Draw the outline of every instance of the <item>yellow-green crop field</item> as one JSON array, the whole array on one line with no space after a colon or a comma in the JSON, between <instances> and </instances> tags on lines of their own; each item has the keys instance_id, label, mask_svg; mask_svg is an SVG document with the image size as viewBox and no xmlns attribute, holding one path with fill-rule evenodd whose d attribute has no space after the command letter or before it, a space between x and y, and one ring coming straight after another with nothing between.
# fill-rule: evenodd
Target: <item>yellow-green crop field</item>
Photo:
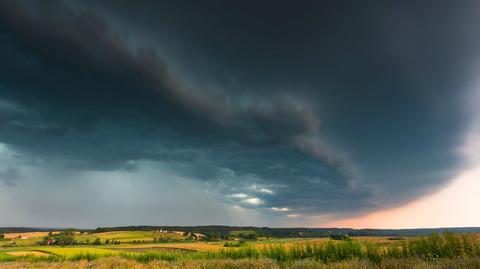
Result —
<instances>
[{"instance_id":1,"label":"yellow-green crop field","mask_svg":"<svg viewBox=\"0 0 480 269\"><path fill-rule=\"evenodd\" d=\"M38 251L40 251L44 253L50 253L56 255L67 257L67 258L78 255L89 254L103 256L114 255L118 255L119 251L112 250L96 247L41 247L37 247L33 250Z\"/></svg>"},{"instance_id":2,"label":"yellow-green crop field","mask_svg":"<svg viewBox=\"0 0 480 269\"><path fill-rule=\"evenodd\" d=\"M174 233L164 233L156 231L117 231L113 232L96 233L76 232L75 235L75 240L81 243L91 243L98 239L103 243L107 240L113 240L125 243L136 241L145 242L150 242L155 239L168 241L171 240L181 240L185 238L183 235ZM15 233L15 237L10 237L0 242L0 245L31 246L41 241L44 236L49 234L45 232L40 233ZM7 237L10 234L6 234Z\"/></svg>"},{"instance_id":3,"label":"yellow-green crop field","mask_svg":"<svg viewBox=\"0 0 480 269\"><path fill-rule=\"evenodd\" d=\"M109 240L115 240L121 242L144 241L153 241L156 237L157 239L176 240L180 240L186 237L182 235L171 233L164 233L153 231L116 231L114 232L108 232L93 234L80 234L75 236L76 240L78 240L82 242L88 240L89 242L93 242L98 238L103 242L108 239Z\"/></svg>"},{"instance_id":4,"label":"yellow-green crop field","mask_svg":"<svg viewBox=\"0 0 480 269\"><path fill-rule=\"evenodd\" d=\"M98 238L103 242L107 240L118 240L117 244L53 246L40 246L34 243L28 244L11 243L20 240L24 242L40 242L42 236L25 239L11 238L0 241L0 268L96 268L96 266L106 268L198 268L194 266L205 268L331 268L389 268L480 268L480 236L476 234L453 234L433 235L426 237L411 237L395 240L385 237L357 237L346 240L334 240L326 238L273 238L248 241L237 247L227 246L226 241L209 242L201 241L192 241L178 233L163 233L151 231L119 231L93 234L75 233L76 242L93 241ZM171 242L152 242L153 238L158 238L162 235L175 240ZM134 239L137 243L131 243Z\"/></svg>"}]
</instances>

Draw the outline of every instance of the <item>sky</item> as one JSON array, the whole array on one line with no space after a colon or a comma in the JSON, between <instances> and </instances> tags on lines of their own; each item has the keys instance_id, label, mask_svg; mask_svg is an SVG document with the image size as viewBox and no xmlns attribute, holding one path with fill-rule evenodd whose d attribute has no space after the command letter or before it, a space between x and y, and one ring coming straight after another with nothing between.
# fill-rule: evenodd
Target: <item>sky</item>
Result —
<instances>
[{"instance_id":1,"label":"sky","mask_svg":"<svg viewBox=\"0 0 480 269\"><path fill-rule=\"evenodd\" d=\"M480 226L480 155L480 30L480 4L476 1L425 1L421 3L374 1L175 1L25 1L0 1L0 222L0 226L73 227L85 228L126 225L230 225L379 228Z\"/></svg>"}]
</instances>

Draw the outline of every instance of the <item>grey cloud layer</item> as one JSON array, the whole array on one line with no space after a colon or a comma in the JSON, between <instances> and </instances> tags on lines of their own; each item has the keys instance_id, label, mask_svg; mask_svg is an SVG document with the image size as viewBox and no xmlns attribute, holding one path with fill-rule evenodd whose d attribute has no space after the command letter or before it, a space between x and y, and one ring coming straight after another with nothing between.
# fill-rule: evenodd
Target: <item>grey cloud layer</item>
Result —
<instances>
[{"instance_id":1,"label":"grey cloud layer","mask_svg":"<svg viewBox=\"0 0 480 269\"><path fill-rule=\"evenodd\" d=\"M0 142L30 158L30 162L57 169L96 170L134 170L142 160L156 160L160 169L205 183L225 197L226 201L256 208L286 207L308 214L350 212L406 201L442 184L454 173L460 161L454 151L463 130L464 119L458 102L463 83L476 43L473 10L469 4L452 7L439 5L414 6L373 3L348 6L333 3L263 4L241 3L230 6L217 0L192 5L139 2L70 2L71 6L59 1L1 1L0 6L0 61L5 64L0 65ZM164 42L167 49L161 50L145 41ZM142 34L131 35L132 31L151 35L142 40ZM431 17L423 19L427 10Z\"/></svg>"},{"instance_id":2,"label":"grey cloud layer","mask_svg":"<svg viewBox=\"0 0 480 269\"><path fill-rule=\"evenodd\" d=\"M17 169L12 167L8 167L3 170L4 171L0 170L0 182L2 182L7 186L15 186L22 177L21 171Z\"/></svg>"},{"instance_id":3,"label":"grey cloud layer","mask_svg":"<svg viewBox=\"0 0 480 269\"><path fill-rule=\"evenodd\" d=\"M40 79L33 85L27 81L19 82L19 77L15 77L16 81L6 82L7 87L19 86L23 92L18 95L24 95L30 91L40 91L32 88L39 82L46 99L51 99L45 101L58 106L73 105L73 109L94 110L93 112L117 113L138 113L142 116L164 120L176 119L196 121L198 125L207 124L214 128L224 129L241 139L255 143L286 143L304 149L306 144L312 144L315 148L315 157L331 162L336 162L336 155L310 139L318 131L318 119L309 108L281 98L269 98L263 101L247 97L240 101L225 93L219 96L188 90L169 72L166 64L152 48L130 48L128 40L112 30L104 19L86 11L69 9L58 2L50 2L39 4L33 12L13 2L4 2L2 7L3 17L9 30L14 31L7 38L19 38L21 42L27 42L33 54L24 57L35 57L31 66L20 66L23 62L15 62L17 68L26 68L17 73L25 79ZM51 77L46 73L38 72L37 68L43 64L49 65L50 71L60 71L60 77ZM84 79L88 83L80 82L79 86L67 85L71 75L77 75L79 79ZM75 117L64 121L79 121ZM56 70L68 67L68 71ZM87 89L92 86L100 89ZM99 113L94 117L103 116ZM70 70L77 73L70 74Z\"/></svg>"},{"instance_id":4,"label":"grey cloud layer","mask_svg":"<svg viewBox=\"0 0 480 269\"><path fill-rule=\"evenodd\" d=\"M234 191L251 191L251 184L282 186L272 195L261 196L263 207L288 206L314 212L320 210L333 210L344 207L335 201L356 192L363 193L361 199L368 198L368 191L364 188L352 189L350 182L358 180L350 171L348 160L320 142L318 135L319 121L315 113L308 105L285 96L270 97L238 96L226 92L213 94L207 90L189 90L181 81L168 71L168 66L152 48L132 48L127 38L115 32L104 18L88 11L69 8L58 2L38 3L28 7L14 2L2 2L1 12L4 28L3 58L10 63L2 79L1 91L6 105L1 134L1 140L19 151L40 156L54 166L60 163L78 169L105 169L134 168L137 161L148 159L176 163L179 167L187 165L192 172L188 176L194 179L229 181L229 186L218 190L227 194ZM317 186L310 184L310 176L322 177L325 184ZM221 178L223 169L234 170L234 178ZM350 206L363 206L363 203L354 202Z\"/></svg>"}]
</instances>

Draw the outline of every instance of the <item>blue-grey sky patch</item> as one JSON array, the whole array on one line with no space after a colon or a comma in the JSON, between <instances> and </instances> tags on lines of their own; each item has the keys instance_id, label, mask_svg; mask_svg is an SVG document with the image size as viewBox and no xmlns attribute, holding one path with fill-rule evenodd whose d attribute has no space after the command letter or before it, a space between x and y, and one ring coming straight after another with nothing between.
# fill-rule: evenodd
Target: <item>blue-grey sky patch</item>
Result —
<instances>
[{"instance_id":1,"label":"blue-grey sky patch","mask_svg":"<svg viewBox=\"0 0 480 269\"><path fill-rule=\"evenodd\" d=\"M0 182L1 182L6 186L15 186L17 185L19 180L22 178L22 174L21 171L15 168L11 167L8 167L3 170L0 170Z\"/></svg>"}]
</instances>

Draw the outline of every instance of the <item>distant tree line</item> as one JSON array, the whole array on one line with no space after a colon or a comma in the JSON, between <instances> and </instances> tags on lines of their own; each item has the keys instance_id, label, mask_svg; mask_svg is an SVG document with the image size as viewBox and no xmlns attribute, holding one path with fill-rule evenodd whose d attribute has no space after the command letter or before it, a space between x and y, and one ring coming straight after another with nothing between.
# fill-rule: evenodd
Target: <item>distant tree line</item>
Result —
<instances>
[{"instance_id":1,"label":"distant tree line","mask_svg":"<svg viewBox=\"0 0 480 269\"><path fill-rule=\"evenodd\" d=\"M110 227L99 227L92 231L92 233L108 232L113 231L144 231L167 230L181 231L185 233L200 233L206 236L201 240L207 240L211 241L218 240L228 240L232 231L239 231L246 230L255 231L256 237L299 238L329 237L332 235L347 235L352 237L359 236L379 236L400 237L411 236L428 235L434 233L452 232L457 233L476 233L480 232L480 227L443 228L431 229L360 229L338 228L280 228L258 227L221 226L220 226L211 225L213 226L132 226Z\"/></svg>"}]
</instances>

